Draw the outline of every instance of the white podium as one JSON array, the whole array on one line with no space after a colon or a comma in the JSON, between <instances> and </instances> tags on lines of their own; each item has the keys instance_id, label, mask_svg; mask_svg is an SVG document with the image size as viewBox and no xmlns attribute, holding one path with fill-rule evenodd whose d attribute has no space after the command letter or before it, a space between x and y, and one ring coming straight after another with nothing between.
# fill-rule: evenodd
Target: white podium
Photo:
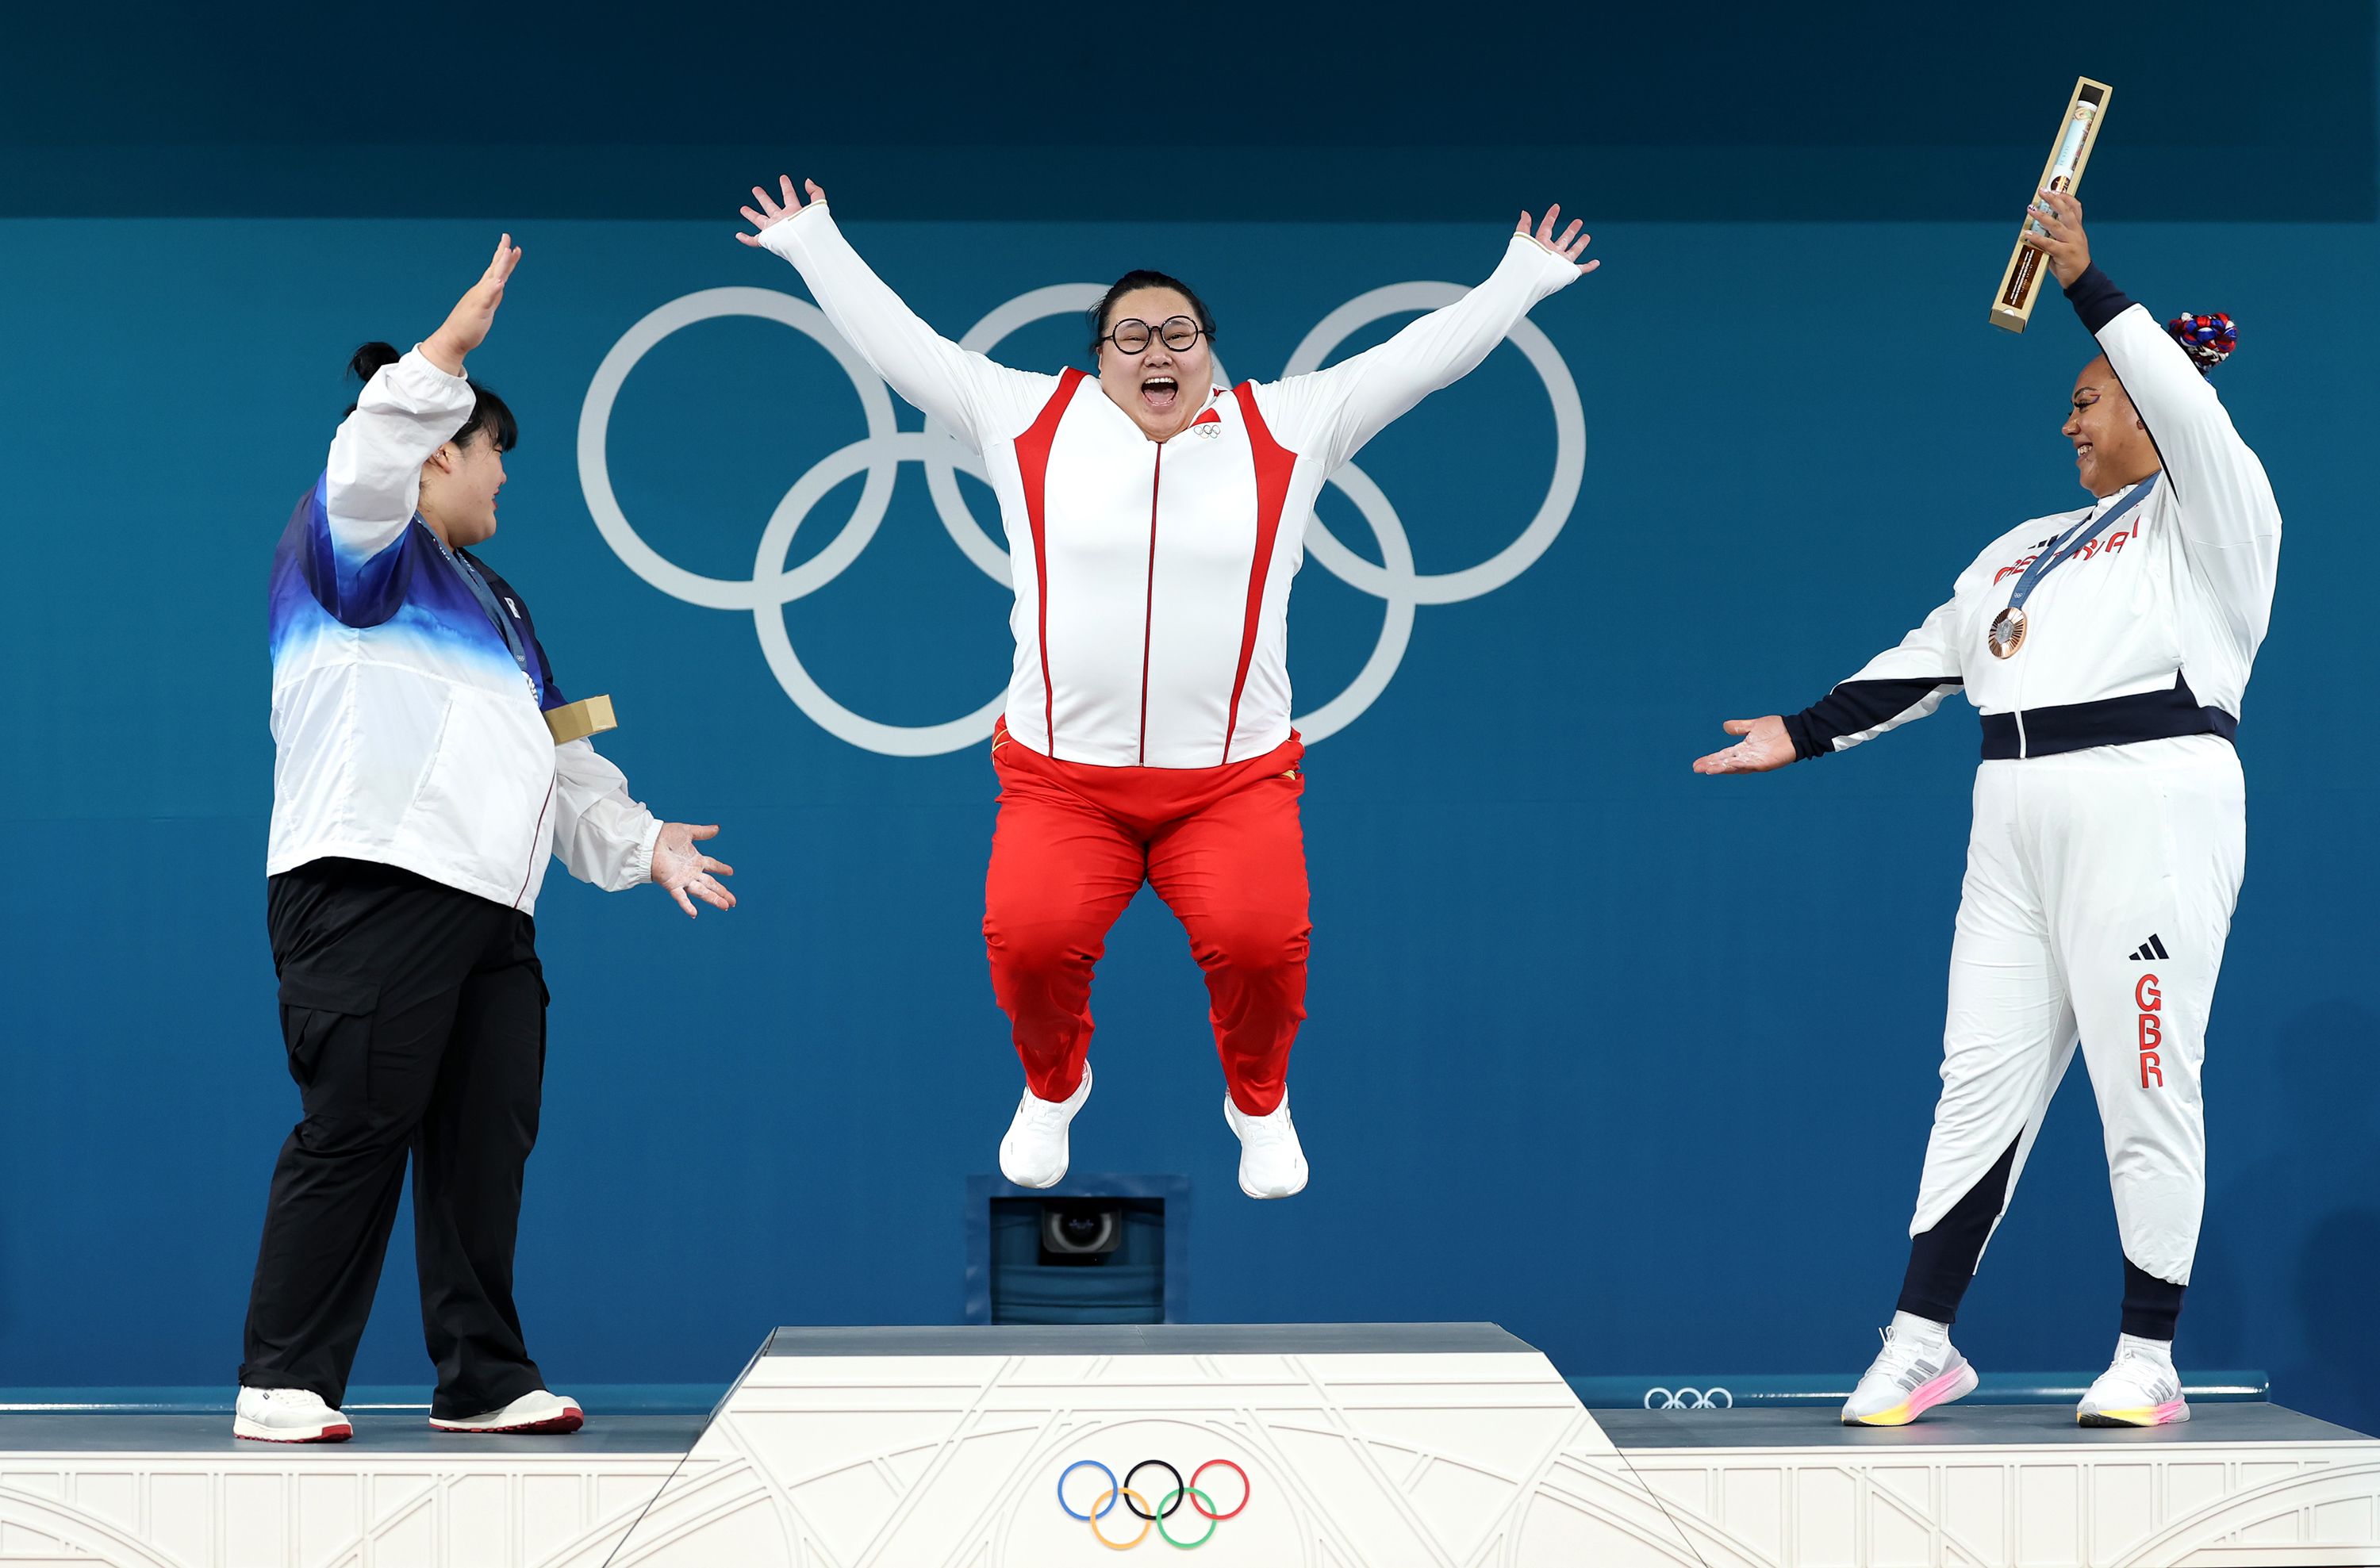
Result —
<instances>
[{"instance_id":1,"label":"white podium","mask_svg":"<svg viewBox=\"0 0 2380 1568\"><path fill-rule=\"evenodd\" d=\"M1118 1551L1201 1550L1204 1562L1284 1568L1468 1568L1694 1562L1684 1538L1542 1354L1491 1324L781 1329L760 1351L615 1557L625 1568L1050 1568L1112 1562Z\"/></svg>"},{"instance_id":2,"label":"white podium","mask_svg":"<svg viewBox=\"0 0 2380 1568\"><path fill-rule=\"evenodd\" d=\"M1198 1551L1200 1564L1286 1568L2333 1568L2380 1563L2380 1441L2264 1402L2201 1402L2191 1423L2146 1431L2077 1428L2070 1405L1949 1406L1903 1429L1844 1429L1831 1407L1585 1411L1543 1356L1491 1324L787 1329L774 1333L710 1417L590 1415L589 1429L569 1437L475 1437L432 1432L420 1413L361 1413L352 1443L297 1447L236 1441L224 1413L0 1411L0 1568L1064 1568Z\"/></svg>"}]
</instances>

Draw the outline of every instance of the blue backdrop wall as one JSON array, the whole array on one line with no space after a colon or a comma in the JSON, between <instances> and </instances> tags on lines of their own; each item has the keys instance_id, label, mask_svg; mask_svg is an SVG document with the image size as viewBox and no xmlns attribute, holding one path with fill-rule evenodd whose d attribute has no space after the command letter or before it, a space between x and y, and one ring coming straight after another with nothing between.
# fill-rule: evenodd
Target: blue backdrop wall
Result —
<instances>
[{"instance_id":1,"label":"blue backdrop wall","mask_svg":"<svg viewBox=\"0 0 2380 1568\"><path fill-rule=\"evenodd\" d=\"M1929 1110L1976 731L1962 704L1854 756L1752 779L1691 776L1722 718L1802 706L1925 613L1984 538L2079 497L2057 425L2086 339L2054 299L2022 339L1983 322L2013 218L1864 223L1626 221L1597 227L1605 269L1537 309L1585 415L1584 486L1544 554L1493 592L1419 609L1392 680L1310 755L1306 816L1316 892L1312 1016L1293 1071L1316 1181L1296 1202L1254 1205L1236 1194L1199 978L1172 917L1146 895L1117 930L1099 986L1100 1095L1076 1129L1075 1169L1184 1173L1194 1186L1189 1307L1200 1320L1496 1319L1575 1372L1855 1369L1890 1307ZM19 871L0 919L7 1000L0 1133L0 1384L227 1382L272 1153L295 1111L276 1038L261 871L271 770L261 585L273 539L349 395L335 373L356 341L425 334L484 259L495 225L473 219L20 216L0 220L0 411L10 566L0 580L0 797ZM524 423L492 559L531 596L566 689L613 694L625 726L602 744L660 812L722 824L742 907L690 923L650 890L609 899L555 877L539 920L554 998L544 1138L531 1170L519 1273L533 1346L556 1381L723 1381L772 1323L953 1321L960 1309L964 1181L988 1168L1017 1086L977 935L993 787L981 748L905 758L850 745L797 709L764 657L752 614L683 602L631 571L595 524L579 449L586 395L607 352L648 312L707 287L801 292L794 273L727 238L739 185L773 168L718 168L717 219L520 221L528 259L475 373L504 391ZM2139 222L2111 200L2093 212L2101 261L2153 309L2228 308L2247 344L2220 384L2273 476L2290 530L2279 600L2240 739L2251 783L2251 867L2209 1047L2214 1185L2180 1352L2186 1364L2270 1368L2281 1398L2366 1426L2380 1420L2380 1371L2361 1350L2380 1260L2373 908L2375 746L2352 705L2375 650L2363 592L2376 561L2354 457L2380 406L2340 303L2368 295L2380 248L2369 221ZM1318 321L1374 287L1484 275L1502 241L1492 213L1475 221L918 221L916 205L817 165L853 238L922 313L953 335L1027 291L1159 264L1199 283L1234 377L1275 376ZM603 451L623 516L678 566L739 581L788 487L864 430L858 398L825 349L775 321L704 320L656 345L621 386ZM875 720L926 725L978 709L1005 671L1005 593L957 548L917 464L906 464L874 539L816 593L764 608L825 692ZM1962 1320L1961 1345L1986 1369L2085 1368L2107 1353L2120 1278L2095 1116L2079 1073L2067 1088ZM1363 454L1425 573L1464 569L1511 547L1544 498L1560 441L1539 374L1510 346ZM1380 639L1384 603L1308 561L1292 624L1303 712L1347 688ZM420 1381L407 1248L399 1238L358 1381ZM1005 338L1002 357L1052 367L1080 351L1073 323L1050 319ZM793 538L792 563L828 546L861 496L856 477L824 497ZM1321 521L1370 561L1380 550L1346 494L1327 494ZM1513 182L1509 209L1572 194Z\"/></svg>"}]
</instances>

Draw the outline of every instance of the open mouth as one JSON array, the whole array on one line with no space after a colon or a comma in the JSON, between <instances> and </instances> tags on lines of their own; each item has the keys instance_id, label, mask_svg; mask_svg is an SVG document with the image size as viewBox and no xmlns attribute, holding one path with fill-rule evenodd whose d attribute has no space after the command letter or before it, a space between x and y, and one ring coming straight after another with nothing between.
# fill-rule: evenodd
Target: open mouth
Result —
<instances>
[{"instance_id":1,"label":"open mouth","mask_svg":"<svg viewBox=\"0 0 2380 1568\"><path fill-rule=\"evenodd\" d=\"M2088 461L2094 452L2094 445L2089 442L2077 443L2075 450L2076 460L2079 464Z\"/></svg>"},{"instance_id":2,"label":"open mouth","mask_svg":"<svg viewBox=\"0 0 2380 1568\"><path fill-rule=\"evenodd\" d=\"M1179 396L1179 386L1174 377L1150 377L1142 382L1140 390L1145 403L1153 412L1161 413L1170 411L1175 404Z\"/></svg>"}]
</instances>

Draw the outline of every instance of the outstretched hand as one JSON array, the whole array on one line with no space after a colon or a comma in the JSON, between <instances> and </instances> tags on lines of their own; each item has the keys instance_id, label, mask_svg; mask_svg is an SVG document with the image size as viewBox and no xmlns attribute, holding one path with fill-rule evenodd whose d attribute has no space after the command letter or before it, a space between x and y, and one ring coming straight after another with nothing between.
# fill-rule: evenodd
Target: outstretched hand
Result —
<instances>
[{"instance_id":1,"label":"outstretched hand","mask_svg":"<svg viewBox=\"0 0 2380 1568\"><path fill-rule=\"evenodd\" d=\"M1727 733L1743 738L1737 744L1698 758L1693 765L1694 773L1707 775L1767 771L1787 766L1797 760L1796 749L1780 716L1773 715L1752 720L1731 719L1722 725Z\"/></svg>"},{"instance_id":2,"label":"outstretched hand","mask_svg":"<svg viewBox=\"0 0 2380 1568\"><path fill-rule=\"evenodd\" d=\"M1591 241L1591 235L1582 234L1583 223L1575 218L1557 240L1554 229L1560 210L1558 203L1548 209L1542 221L1532 235L1530 214L1524 211L1520 215L1514 233L1529 236L1552 254L1575 264ZM1578 263L1578 271L1583 274L1597 270L1599 259Z\"/></svg>"},{"instance_id":3,"label":"outstretched hand","mask_svg":"<svg viewBox=\"0 0 2380 1568\"><path fill-rule=\"evenodd\" d=\"M720 830L716 825L696 826L672 822L663 824L652 851L651 879L666 890L691 919L698 915L687 895L722 910L735 908L737 899L713 877L733 875L732 867L695 849L695 842L714 838Z\"/></svg>"},{"instance_id":4,"label":"outstretched hand","mask_svg":"<svg viewBox=\"0 0 2380 1568\"><path fill-rule=\"evenodd\" d=\"M450 375L461 375L466 356L486 339L512 271L525 253L512 243L508 233L501 236L490 264L478 282L457 302L442 326L421 346L423 356Z\"/></svg>"},{"instance_id":5,"label":"outstretched hand","mask_svg":"<svg viewBox=\"0 0 2380 1568\"><path fill-rule=\"evenodd\" d=\"M2088 242L2082 225L2082 208L2078 199L2067 191L2038 190L2037 200L2027 209L2031 222L2022 233L2022 242L2044 254L2061 287L2070 286L2091 265Z\"/></svg>"},{"instance_id":6,"label":"outstretched hand","mask_svg":"<svg viewBox=\"0 0 2380 1568\"><path fill-rule=\"evenodd\" d=\"M768 228L797 213L805 205L795 192L793 180L787 175L780 175L781 202L771 198L762 187L751 187L759 210L748 205L740 208L741 215L753 224L755 232L747 234L738 230L736 236L745 246L759 247L761 243L758 232ZM805 179L804 186L812 205L825 201L827 196L818 183Z\"/></svg>"}]
</instances>

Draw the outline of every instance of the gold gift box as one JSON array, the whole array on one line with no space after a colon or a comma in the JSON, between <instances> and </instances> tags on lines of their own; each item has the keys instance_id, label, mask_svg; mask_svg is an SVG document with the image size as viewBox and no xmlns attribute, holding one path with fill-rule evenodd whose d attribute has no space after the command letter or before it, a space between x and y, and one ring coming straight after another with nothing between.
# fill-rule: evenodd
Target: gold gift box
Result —
<instances>
[{"instance_id":1,"label":"gold gift box","mask_svg":"<svg viewBox=\"0 0 2380 1568\"><path fill-rule=\"evenodd\" d=\"M544 717L554 742L558 745L615 729L617 722L610 697L606 694L589 697L546 711Z\"/></svg>"}]
</instances>

